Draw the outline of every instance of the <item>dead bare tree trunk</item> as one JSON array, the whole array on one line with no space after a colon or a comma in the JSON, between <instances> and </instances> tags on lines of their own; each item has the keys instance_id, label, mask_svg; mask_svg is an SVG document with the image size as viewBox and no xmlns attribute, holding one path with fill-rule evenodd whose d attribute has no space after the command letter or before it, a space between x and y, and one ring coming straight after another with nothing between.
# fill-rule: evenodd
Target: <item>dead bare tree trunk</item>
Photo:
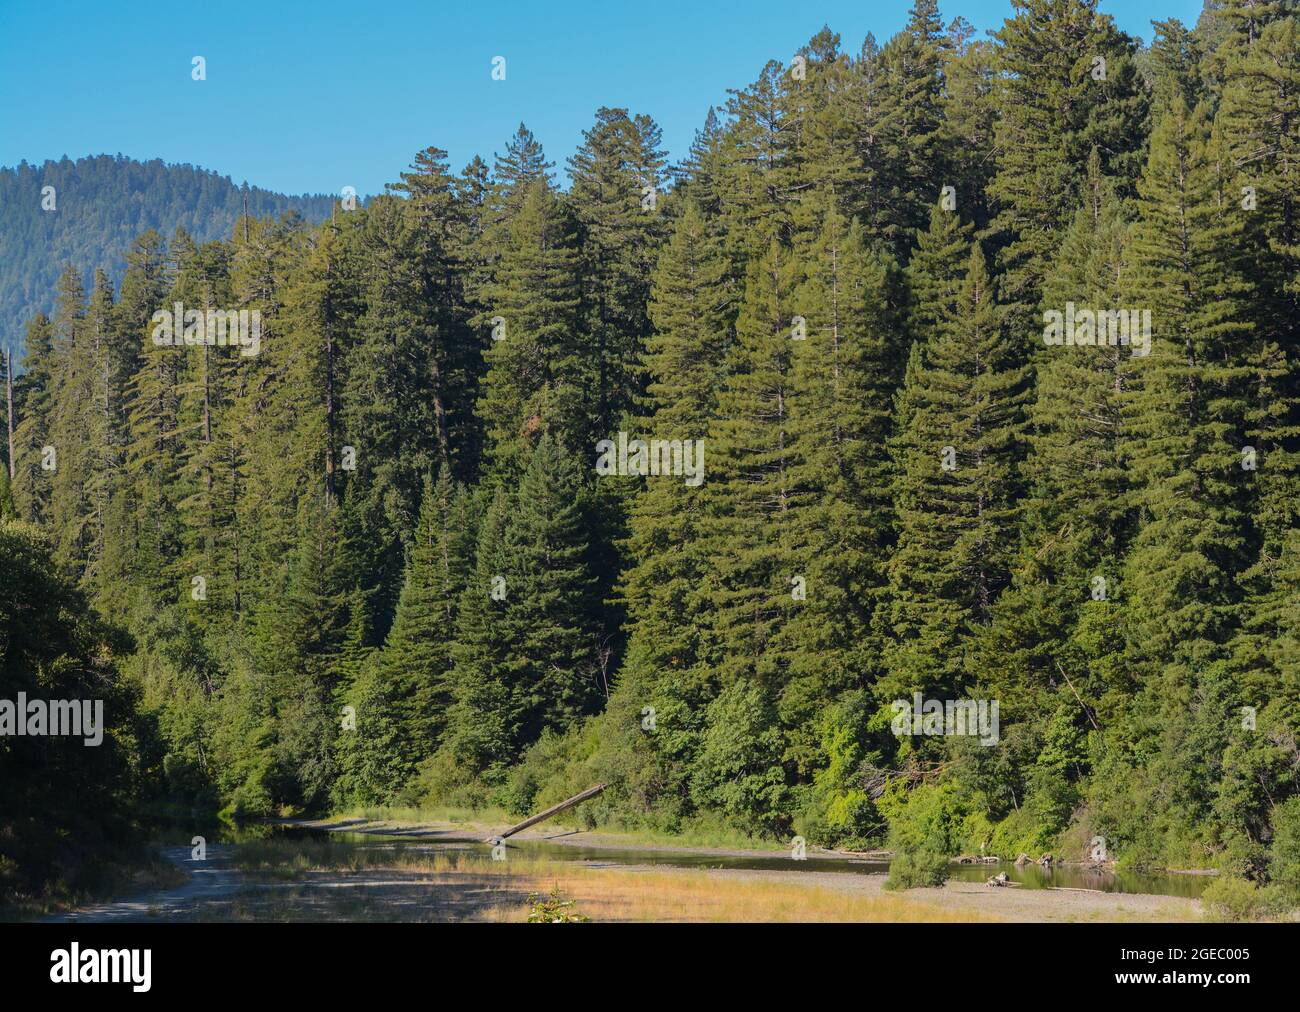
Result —
<instances>
[{"instance_id":1,"label":"dead bare tree trunk","mask_svg":"<svg viewBox=\"0 0 1300 1012\"><path fill-rule=\"evenodd\" d=\"M513 826L501 833L489 838L486 842L497 842L515 834L601 793L605 788L606 784L598 784Z\"/></svg>"}]
</instances>

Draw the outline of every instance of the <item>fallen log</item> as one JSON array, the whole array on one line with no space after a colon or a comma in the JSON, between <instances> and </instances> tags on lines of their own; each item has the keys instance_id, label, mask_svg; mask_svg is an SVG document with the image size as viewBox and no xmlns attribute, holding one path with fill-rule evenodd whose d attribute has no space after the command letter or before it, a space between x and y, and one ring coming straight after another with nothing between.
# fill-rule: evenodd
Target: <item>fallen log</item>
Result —
<instances>
[{"instance_id":1,"label":"fallen log","mask_svg":"<svg viewBox=\"0 0 1300 1012\"><path fill-rule=\"evenodd\" d=\"M549 818L603 792L606 784L598 784L547 809L509 828L501 833L488 838L485 842L496 843Z\"/></svg>"}]
</instances>

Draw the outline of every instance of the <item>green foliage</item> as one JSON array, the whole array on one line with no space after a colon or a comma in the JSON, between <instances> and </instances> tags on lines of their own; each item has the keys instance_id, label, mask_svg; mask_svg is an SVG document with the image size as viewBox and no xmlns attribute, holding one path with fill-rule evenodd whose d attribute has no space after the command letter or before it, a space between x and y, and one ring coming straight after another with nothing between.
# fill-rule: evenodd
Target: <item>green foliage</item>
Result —
<instances>
[{"instance_id":1,"label":"green foliage","mask_svg":"<svg viewBox=\"0 0 1300 1012\"><path fill-rule=\"evenodd\" d=\"M558 884L544 900L535 893L530 893L527 900L531 908L527 919L527 923L585 923L590 919L574 911L576 901L565 899Z\"/></svg>"},{"instance_id":2,"label":"green foliage","mask_svg":"<svg viewBox=\"0 0 1300 1012\"><path fill-rule=\"evenodd\" d=\"M602 106L558 186L539 142L522 123L500 156L452 173L440 148L424 147L386 194L316 226L270 195L240 192L212 176L109 159L0 173L0 192L84 170L112 176L101 205L132 180L181 186L158 213L53 217L57 252L33 269L33 201L23 197L0 282L31 314L0 479L8 634L1 666L12 683L101 688L116 700L111 768L90 791L74 759L48 765L89 812L161 799L244 815L424 801L529 812L604 782L582 820L704 835L799 834L825 846L893 846L896 884L935 882L952 854L1071 851L1098 835L1123 867L1215 866L1295 902L1300 711L1300 280L1297 22L1287 3L1212 7L1194 30L1163 20L1146 50L1087 0L1020 0L991 40L919 0L898 36L850 54L828 27L797 48L802 74L773 61L709 115L683 163L670 170L649 117ZM173 302L260 312L262 353L152 343L151 314ZM998 701L999 740L892 733L889 704L916 691L939 700ZM1068 306L1151 310L1152 345L1045 345L1039 315ZM705 476L597 474L597 439L703 440ZM39 801L5 771L3 815L39 844L3 866L30 886L57 872L32 821ZM1266 901L1225 878L1222 910L1251 917ZM45 763L5 740L0 758Z\"/></svg>"},{"instance_id":3,"label":"green foliage","mask_svg":"<svg viewBox=\"0 0 1300 1012\"><path fill-rule=\"evenodd\" d=\"M1201 900L1204 906L1206 919L1215 921L1238 922L1255 921L1272 919L1277 910L1277 896L1272 890L1245 879L1229 876L1222 876L1211 882L1201 894Z\"/></svg>"},{"instance_id":4,"label":"green foliage","mask_svg":"<svg viewBox=\"0 0 1300 1012\"><path fill-rule=\"evenodd\" d=\"M691 782L692 797L699 806L719 810L741 826L757 824L774 830L789 819L785 809L790 797L779 762L780 736L773 707L760 686L741 680L724 689L708 707L707 720L708 729L703 735Z\"/></svg>"},{"instance_id":5,"label":"green foliage","mask_svg":"<svg viewBox=\"0 0 1300 1012\"><path fill-rule=\"evenodd\" d=\"M949 874L949 860L942 852L919 850L900 853L890 862L888 877L883 887L892 891L941 886L947 881Z\"/></svg>"},{"instance_id":6,"label":"green foliage","mask_svg":"<svg viewBox=\"0 0 1300 1012\"><path fill-rule=\"evenodd\" d=\"M94 885L111 860L134 850L132 808L150 779L161 773L149 761L157 755L150 726L137 713L138 689L119 674L118 661L132 646L122 631L107 625L89 606L85 596L59 576L52 561L50 540L32 524L0 517L0 643L0 699L7 701L6 731L0 738L0 905L4 907L48 899L69 900ZM47 702L51 721L55 702L71 701L96 727L77 721L83 735L56 734L17 733L18 710L26 699L27 717L35 701Z\"/></svg>"},{"instance_id":7,"label":"green foliage","mask_svg":"<svg viewBox=\"0 0 1300 1012\"><path fill-rule=\"evenodd\" d=\"M329 216L333 198L326 195L285 196L254 187L239 187L226 177L188 165L168 165L157 159L141 162L122 156L100 155L72 160L66 157L36 165L21 162L17 167L0 169L0 201L11 211L0 245L0 335L0 346L13 345L20 334L8 328L52 307L49 298L64 264L73 263L88 271L102 266L117 283L128 265L121 246L132 237L153 229L166 234L183 227L202 242L227 236L241 216L246 198L250 215L276 217L292 211L315 223ZM42 188L53 185L57 200L53 212L41 208Z\"/></svg>"},{"instance_id":8,"label":"green foliage","mask_svg":"<svg viewBox=\"0 0 1300 1012\"><path fill-rule=\"evenodd\" d=\"M880 820L869 794L859 783L867 745L863 740L865 701L859 694L846 699L822 718L819 748L826 764L814 771L812 787L806 805L797 822L798 831L817 844L828 847L843 846L850 848L865 846L879 827Z\"/></svg>"},{"instance_id":9,"label":"green foliage","mask_svg":"<svg viewBox=\"0 0 1300 1012\"><path fill-rule=\"evenodd\" d=\"M1273 837L1269 867L1269 880L1290 907L1300 907L1300 798L1293 797L1275 809L1273 815Z\"/></svg>"},{"instance_id":10,"label":"green foliage","mask_svg":"<svg viewBox=\"0 0 1300 1012\"><path fill-rule=\"evenodd\" d=\"M955 786L950 784L920 786L907 792L895 787L883 795L878 803L881 811L889 823L888 846L899 853L931 852L946 855L955 855L963 851L967 834L967 819L970 813L968 799L962 797Z\"/></svg>"}]
</instances>

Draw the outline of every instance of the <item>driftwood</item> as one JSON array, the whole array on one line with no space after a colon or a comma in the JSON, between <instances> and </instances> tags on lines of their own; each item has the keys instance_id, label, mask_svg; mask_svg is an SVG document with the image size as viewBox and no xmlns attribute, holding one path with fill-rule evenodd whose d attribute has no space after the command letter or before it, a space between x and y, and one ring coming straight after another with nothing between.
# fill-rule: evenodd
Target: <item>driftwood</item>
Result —
<instances>
[{"instance_id":1,"label":"driftwood","mask_svg":"<svg viewBox=\"0 0 1300 1012\"><path fill-rule=\"evenodd\" d=\"M925 783L937 777L950 764L946 762L921 764L913 758L909 758L901 769L890 769L864 764L861 776L860 785L872 800L878 800L892 783L900 781L909 786Z\"/></svg>"},{"instance_id":2,"label":"driftwood","mask_svg":"<svg viewBox=\"0 0 1300 1012\"><path fill-rule=\"evenodd\" d=\"M986 880L986 885L990 887L1006 887L1009 881L1009 877L1004 871L994 876L990 877Z\"/></svg>"},{"instance_id":3,"label":"driftwood","mask_svg":"<svg viewBox=\"0 0 1300 1012\"><path fill-rule=\"evenodd\" d=\"M606 784L598 784L547 809L489 838L485 842L496 843L525 829L549 818L603 792Z\"/></svg>"}]
</instances>

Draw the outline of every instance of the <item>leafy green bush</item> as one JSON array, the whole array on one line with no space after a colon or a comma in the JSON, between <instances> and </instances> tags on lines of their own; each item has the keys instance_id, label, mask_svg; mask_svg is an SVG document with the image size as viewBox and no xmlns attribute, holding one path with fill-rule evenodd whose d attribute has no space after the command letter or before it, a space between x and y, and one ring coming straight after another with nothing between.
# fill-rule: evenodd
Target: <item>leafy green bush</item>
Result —
<instances>
[{"instance_id":1,"label":"leafy green bush","mask_svg":"<svg viewBox=\"0 0 1300 1012\"><path fill-rule=\"evenodd\" d=\"M1202 895L1206 918L1210 920L1236 922L1261 920L1273 916L1279 908L1279 897L1276 891L1270 888L1262 888L1250 881L1233 876L1222 876L1211 882Z\"/></svg>"},{"instance_id":2,"label":"leafy green bush","mask_svg":"<svg viewBox=\"0 0 1300 1012\"><path fill-rule=\"evenodd\" d=\"M1280 896L1290 907L1300 906L1300 798L1292 798L1276 808L1273 815L1273 826L1274 836L1271 849L1269 869L1270 879L1277 889Z\"/></svg>"},{"instance_id":3,"label":"leafy green bush","mask_svg":"<svg viewBox=\"0 0 1300 1012\"><path fill-rule=\"evenodd\" d=\"M930 850L919 850L914 852L899 853L891 863L889 875L884 887L890 890L902 890L921 887L943 885L949 877L949 860L944 854Z\"/></svg>"},{"instance_id":4,"label":"leafy green bush","mask_svg":"<svg viewBox=\"0 0 1300 1012\"><path fill-rule=\"evenodd\" d=\"M887 791L876 804L889 823L889 847L896 852L913 852L925 850L946 854L956 854L963 850L970 813L968 804L952 784L922 785L905 792L900 784Z\"/></svg>"},{"instance_id":5,"label":"leafy green bush","mask_svg":"<svg viewBox=\"0 0 1300 1012\"><path fill-rule=\"evenodd\" d=\"M861 766L866 750L864 731L868 716L865 693L856 693L847 697L823 716L819 724L819 757L823 765L814 770L812 788L800 793L800 814L796 822L798 832L819 845L831 847L840 846L863 849L870 845L870 837L879 830L881 823L871 799L861 785Z\"/></svg>"},{"instance_id":6,"label":"leafy green bush","mask_svg":"<svg viewBox=\"0 0 1300 1012\"><path fill-rule=\"evenodd\" d=\"M782 735L776 710L766 690L755 682L739 681L722 690L708 708L708 729L703 736L691 782L691 796L699 807L712 807L722 812L738 826L748 828L760 825L773 832L784 822L790 795L781 763Z\"/></svg>"}]
</instances>

